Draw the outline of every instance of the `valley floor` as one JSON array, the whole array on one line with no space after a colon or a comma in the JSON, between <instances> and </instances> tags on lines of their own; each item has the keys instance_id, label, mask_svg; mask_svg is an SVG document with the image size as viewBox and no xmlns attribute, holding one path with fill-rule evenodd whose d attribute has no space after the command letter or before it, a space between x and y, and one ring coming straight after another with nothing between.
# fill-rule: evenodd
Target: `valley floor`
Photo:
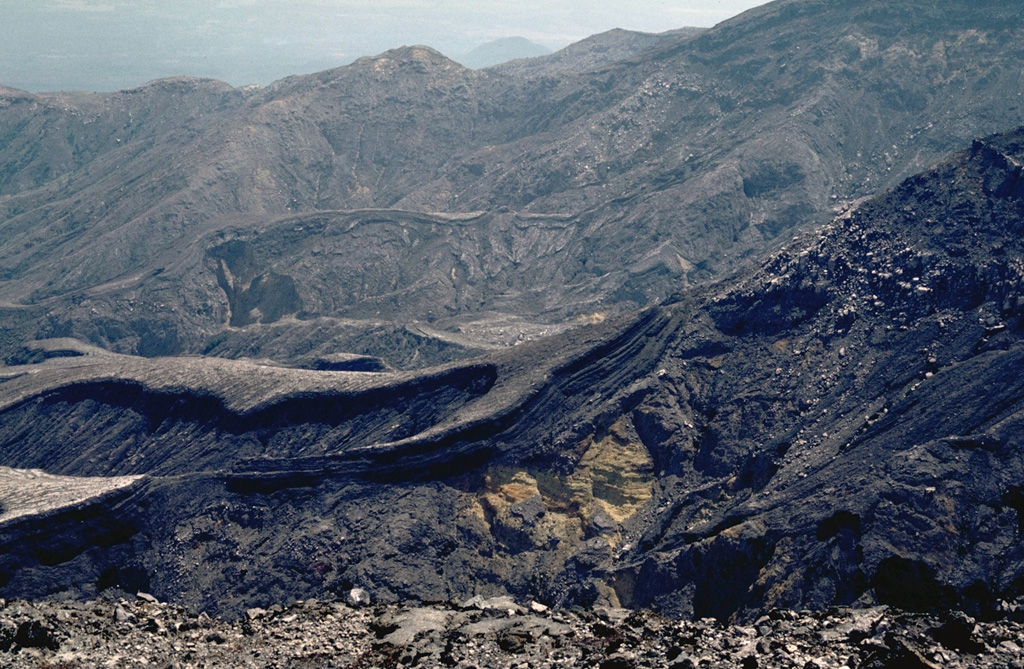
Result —
<instances>
[{"instance_id":1,"label":"valley floor","mask_svg":"<svg viewBox=\"0 0 1024 669\"><path fill-rule=\"evenodd\" d=\"M885 607L808 612L774 611L748 626L723 625L713 620L674 621L649 612L607 609L556 611L534 603L524 608L507 597L486 600L478 596L460 606L373 606L354 608L342 602L307 601L268 610L251 609L242 620L230 622L199 615L140 593L138 598L80 603L32 603L0 600L0 667L43 669L90 667L236 668L245 667L460 667L464 668L597 667L603 669L720 667L826 669L965 667L1024 668L1024 610L1008 605L1003 620L980 623L960 612L939 616L906 613Z\"/></svg>"}]
</instances>

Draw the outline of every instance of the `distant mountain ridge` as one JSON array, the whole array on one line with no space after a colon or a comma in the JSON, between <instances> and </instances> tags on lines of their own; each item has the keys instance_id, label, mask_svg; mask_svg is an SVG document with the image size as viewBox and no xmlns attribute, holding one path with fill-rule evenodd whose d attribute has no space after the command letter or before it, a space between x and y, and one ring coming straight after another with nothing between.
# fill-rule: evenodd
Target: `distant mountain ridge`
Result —
<instances>
[{"instance_id":1,"label":"distant mountain ridge","mask_svg":"<svg viewBox=\"0 0 1024 669\"><path fill-rule=\"evenodd\" d=\"M708 280L753 259L798 229L828 219L834 207L894 183L968 141L1021 123L1020 78L1007 64L1024 59L1021 8L996 2L979 13L956 3L837 3L805 0L771 3L696 36L678 35L620 61L530 75L501 70L470 71L429 48L411 46L313 75L287 78L263 89L235 89L211 80L169 79L110 95L3 93L0 114L0 304L5 324L0 349L9 361L28 339L71 335L118 352L154 354L215 352L225 356L260 356L264 347L285 362L315 353L389 354L401 366L447 361L507 341L656 303L684 286ZM523 329L490 338L489 318ZM629 38L616 32L569 51Z\"/></svg>"},{"instance_id":2,"label":"distant mountain ridge","mask_svg":"<svg viewBox=\"0 0 1024 669\"><path fill-rule=\"evenodd\" d=\"M675 30L657 34L617 29L611 30L574 43L550 55L499 64L493 67L496 71L523 76L535 76L560 72L580 72L631 58L668 41L695 36L706 30L702 28L682 28Z\"/></svg>"},{"instance_id":3,"label":"distant mountain ridge","mask_svg":"<svg viewBox=\"0 0 1024 669\"><path fill-rule=\"evenodd\" d=\"M511 60L536 57L550 54L551 50L522 37L507 37L482 44L463 56L456 56L457 60L467 67L474 69L481 69L497 65Z\"/></svg>"}]
</instances>

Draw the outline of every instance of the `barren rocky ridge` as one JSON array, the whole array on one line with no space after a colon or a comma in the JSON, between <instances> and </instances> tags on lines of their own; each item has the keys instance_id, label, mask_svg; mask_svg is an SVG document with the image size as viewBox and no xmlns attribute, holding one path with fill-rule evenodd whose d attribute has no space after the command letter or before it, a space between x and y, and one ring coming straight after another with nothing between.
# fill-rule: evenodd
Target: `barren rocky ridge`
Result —
<instances>
[{"instance_id":1,"label":"barren rocky ridge","mask_svg":"<svg viewBox=\"0 0 1024 669\"><path fill-rule=\"evenodd\" d=\"M981 137L1019 124L1019 72L1021 15L1013 3L987 2L982 11L958 2L878 4L801 0L770 4L699 35L666 37L618 62L526 73L468 70L426 48L405 48L319 74L286 79L264 89L235 90L221 83L180 78L108 95L33 95L6 89L0 112L0 203L4 233L0 256L7 360L26 339L73 336L115 351L145 355L204 353L294 360L311 352L344 351L387 357L395 366L426 366L485 350L494 339L456 344L406 329L411 321L429 322L442 332L476 331L481 319L519 317L523 333L656 303L681 287L725 272L790 235L792 228L827 221L838 203L873 194ZM622 43L614 32L589 47Z\"/></svg>"},{"instance_id":2,"label":"barren rocky ridge","mask_svg":"<svg viewBox=\"0 0 1024 669\"><path fill-rule=\"evenodd\" d=\"M347 647L345 662L367 661L484 662L442 645L481 622L484 648L511 666L508 644L551 659L566 625L575 630L562 659L611 667L730 661L772 667L819 660L810 643L836 641L834 660L866 666L996 666L1013 655L1024 588L1021 340L1024 302L1024 133L1017 109L1020 9L1002 2L981 13L954 3L826 3L783 0L695 36L683 35L596 69L468 72L426 48L408 48L338 70L240 92L212 82L166 81L113 96L31 96L5 89L0 124L21 114L26 126L7 134L2 228L5 366L0 369L0 593L11 600L117 601L127 614L137 592L233 622L208 622L223 643L242 643L247 610L315 600L311 609L392 635L410 618L435 626L417 643ZM141 113L153 98L162 112L132 138L112 135L61 167L50 150L17 152L29 129L59 145L89 107L89 134L107 127L104 114ZM95 605L18 603L0 609L12 650L29 618L78 625ZM701 646L716 627L705 618L738 624L727 633L750 648ZM532 611L506 617L475 605L499 597ZM56 258L91 258L102 242L106 260L59 272ZM356 591L380 608L347 611ZM145 210L136 196L114 196L115 185L148 193ZM134 612L124 634L149 633ZM889 638L877 628L883 618L903 630ZM607 167L594 182L577 165ZM611 632L594 641L597 614Z\"/></svg>"}]
</instances>

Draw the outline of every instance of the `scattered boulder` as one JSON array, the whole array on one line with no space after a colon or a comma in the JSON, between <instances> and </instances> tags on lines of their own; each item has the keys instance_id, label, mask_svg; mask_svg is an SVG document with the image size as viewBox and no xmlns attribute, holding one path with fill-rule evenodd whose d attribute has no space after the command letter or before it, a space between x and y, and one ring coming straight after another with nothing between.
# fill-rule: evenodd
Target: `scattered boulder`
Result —
<instances>
[{"instance_id":1,"label":"scattered boulder","mask_svg":"<svg viewBox=\"0 0 1024 669\"><path fill-rule=\"evenodd\" d=\"M359 607L368 606L371 602L371 598L368 592L361 588L352 588L347 595L347 602L350 606Z\"/></svg>"},{"instance_id":2,"label":"scattered boulder","mask_svg":"<svg viewBox=\"0 0 1024 669\"><path fill-rule=\"evenodd\" d=\"M142 592L138 592L137 595L138 599L147 602L151 604L159 604L159 600L154 596L148 593Z\"/></svg>"},{"instance_id":3,"label":"scattered boulder","mask_svg":"<svg viewBox=\"0 0 1024 669\"><path fill-rule=\"evenodd\" d=\"M13 643L23 648L40 648L55 651L61 647L56 630L39 620L31 620L20 623L13 638Z\"/></svg>"}]
</instances>

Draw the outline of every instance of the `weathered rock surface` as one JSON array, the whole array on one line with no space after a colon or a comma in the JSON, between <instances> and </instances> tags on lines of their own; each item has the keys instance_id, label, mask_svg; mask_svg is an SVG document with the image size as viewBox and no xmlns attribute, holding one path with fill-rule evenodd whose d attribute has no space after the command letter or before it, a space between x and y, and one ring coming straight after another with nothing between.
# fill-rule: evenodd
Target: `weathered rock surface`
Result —
<instances>
[{"instance_id":1,"label":"weathered rock surface","mask_svg":"<svg viewBox=\"0 0 1024 669\"><path fill-rule=\"evenodd\" d=\"M881 608L862 610L838 609L818 613L775 610L748 626L726 626L713 620L675 621L651 613L610 608L534 613L437 605L413 608L397 605L356 610L338 602L309 600L258 611L243 621L227 622L146 598L136 598L78 603L0 603L0 663L13 669L53 666L166 667L218 667L229 669L248 667L487 667L499 669L528 666L683 669L701 667L809 668L846 667L852 669L930 667L1019 669L1023 664L1019 643L1024 631L1019 615L981 622L960 615L961 633L952 639L946 631L954 620Z\"/></svg>"},{"instance_id":2,"label":"weathered rock surface","mask_svg":"<svg viewBox=\"0 0 1024 669\"><path fill-rule=\"evenodd\" d=\"M42 515L51 510L69 507L128 488L139 480L139 476L110 477L85 477L55 476L40 470L18 470L0 466L0 522L6 522L24 515Z\"/></svg>"}]
</instances>

